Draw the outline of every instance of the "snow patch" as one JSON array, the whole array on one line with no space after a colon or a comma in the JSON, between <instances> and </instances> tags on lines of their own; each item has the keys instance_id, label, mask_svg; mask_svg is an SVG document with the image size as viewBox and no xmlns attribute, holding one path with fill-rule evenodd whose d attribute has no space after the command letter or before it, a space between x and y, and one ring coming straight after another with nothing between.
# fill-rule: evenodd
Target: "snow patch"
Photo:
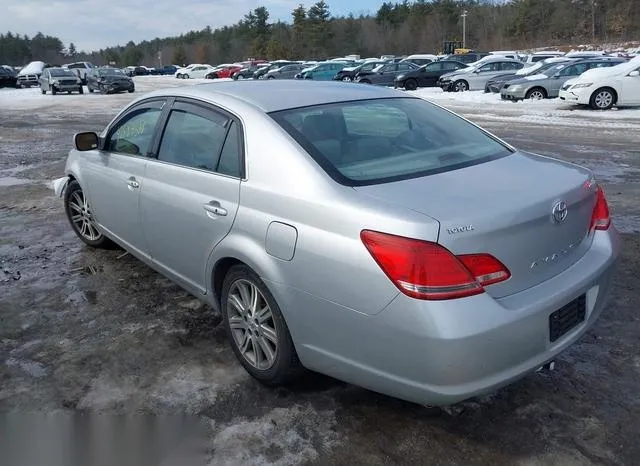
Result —
<instances>
[{"instance_id":1,"label":"snow patch","mask_svg":"<svg viewBox=\"0 0 640 466\"><path fill-rule=\"evenodd\" d=\"M320 457L320 453L329 451L340 443L335 429L336 421L334 411L316 411L310 407L295 406L291 408L276 408L262 418L223 426L215 436L213 442L215 454L208 466L230 466L250 464L257 465L278 465L285 466L316 461Z\"/></svg>"},{"instance_id":2,"label":"snow patch","mask_svg":"<svg viewBox=\"0 0 640 466\"><path fill-rule=\"evenodd\" d=\"M150 396L151 404L172 408L178 408L182 411L194 414L206 407L215 403L218 391L222 387L236 384L248 378L246 371L237 363L229 367L219 364L207 366L184 366L166 371L160 375Z\"/></svg>"}]
</instances>

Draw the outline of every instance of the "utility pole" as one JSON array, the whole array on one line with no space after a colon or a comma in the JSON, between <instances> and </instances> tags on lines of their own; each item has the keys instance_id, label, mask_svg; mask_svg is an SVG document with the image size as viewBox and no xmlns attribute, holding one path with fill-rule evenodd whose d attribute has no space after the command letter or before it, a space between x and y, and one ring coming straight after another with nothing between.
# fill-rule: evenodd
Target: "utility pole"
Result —
<instances>
[{"instance_id":1,"label":"utility pole","mask_svg":"<svg viewBox=\"0 0 640 466\"><path fill-rule=\"evenodd\" d=\"M463 48L467 49L466 48L466 18L468 14L467 10L464 10L462 15L461 16L463 20Z\"/></svg>"}]
</instances>

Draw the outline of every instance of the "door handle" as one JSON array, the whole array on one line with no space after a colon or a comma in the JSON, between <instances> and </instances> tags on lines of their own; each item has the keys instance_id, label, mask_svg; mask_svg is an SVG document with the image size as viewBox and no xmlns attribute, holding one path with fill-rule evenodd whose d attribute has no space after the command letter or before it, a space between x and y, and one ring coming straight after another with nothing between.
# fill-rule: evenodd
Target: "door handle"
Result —
<instances>
[{"instance_id":1,"label":"door handle","mask_svg":"<svg viewBox=\"0 0 640 466\"><path fill-rule=\"evenodd\" d=\"M228 212L227 211L226 209L222 208L219 202L217 201L211 201L208 203L203 204L204 209L209 213L218 216L226 216Z\"/></svg>"},{"instance_id":2,"label":"door handle","mask_svg":"<svg viewBox=\"0 0 640 466\"><path fill-rule=\"evenodd\" d=\"M131 188L136 189L140 187L140 185L136 179L134 178L136 177L131 176L127 181L128 186Z\"/></svg>"}]
</instances>

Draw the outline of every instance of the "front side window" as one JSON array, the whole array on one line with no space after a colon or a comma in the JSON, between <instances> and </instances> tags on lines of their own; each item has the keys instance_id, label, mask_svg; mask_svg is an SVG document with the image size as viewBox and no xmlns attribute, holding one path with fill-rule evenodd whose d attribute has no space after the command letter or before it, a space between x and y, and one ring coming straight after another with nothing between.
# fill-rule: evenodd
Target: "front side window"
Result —
<instances>
[{"instance_id":1,"label":"front side window","mask_svg":"<svg viewBox=\"0 0 640 466\"><path fill-rule=\"evenodd\" d=\"M215 171L217 166L219 157L222 150L230 122L228 118L213 112L195 114L182 109L175 109L171 112L163 134L158 153L158 160L187 167Z\"/></svg>"},{"instance_id":2,"label":"front side window","mask_svg":"<svg viewBox=\"0 0 640 466\"><path fill-rule=\"evenodd\" d=\"M413 98L395 98L347 102L274 112L270 115L338 182L349 186L379 183L422 176L472 165L508 155L512 151L481 130L462 119L421 99Z\"/></svg>"},{"instance_id":3,"label":"front side window","mask_svg":"<svg viewBox=\"0 0 640 466\"><path fill-rule=\"evenodd\" d=\"M155 132L157 123L161 114L161 108L144 108L135 110L118 122L110 133L104 150L120 153L141 156L145 156L151 150L151 146Z\"/></svg>"}]
</instances>

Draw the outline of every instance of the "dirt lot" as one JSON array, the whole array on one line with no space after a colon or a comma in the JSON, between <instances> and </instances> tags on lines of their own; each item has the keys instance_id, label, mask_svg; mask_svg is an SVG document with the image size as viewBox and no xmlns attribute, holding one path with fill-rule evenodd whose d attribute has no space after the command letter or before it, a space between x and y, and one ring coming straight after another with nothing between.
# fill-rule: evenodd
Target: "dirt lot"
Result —
<instances>
[{"instance_id":1,"label":"dirt lot","mask_svg":"<svg viewBox=\"0 0 640 466\"><path fill-rule=\"evenodd\" d=\"M624 233L624 245L612 302L596 326L560 358L555 372L534 374L494 394L443 409L426 408L395 400L318 375L311 375L293 387L268 390L249 378L236 361L226 341L219 315L123 251L97 251L85 248L68 227L60 200L54 197L49 181L60 176L74 131L100 130L131 96L40 96L33 90L24 90L24 100L16 100L14 91L0 92L0 411L81 412L190 414L207 421L207 429L201 433L200 454L211 464L391 464L637 465L640 457L640 317L640 289L637 278L640 267L640 161L640 120L607 117L586 125L581 117L562 125L542 119L527 122L526 107L494 107L491 116L471 105L453 102L449 105L521 148L586 164L603 180L618 228ZM150 81L138 84L140 90L158 86Z\"/></svg>"}]
</instances>

